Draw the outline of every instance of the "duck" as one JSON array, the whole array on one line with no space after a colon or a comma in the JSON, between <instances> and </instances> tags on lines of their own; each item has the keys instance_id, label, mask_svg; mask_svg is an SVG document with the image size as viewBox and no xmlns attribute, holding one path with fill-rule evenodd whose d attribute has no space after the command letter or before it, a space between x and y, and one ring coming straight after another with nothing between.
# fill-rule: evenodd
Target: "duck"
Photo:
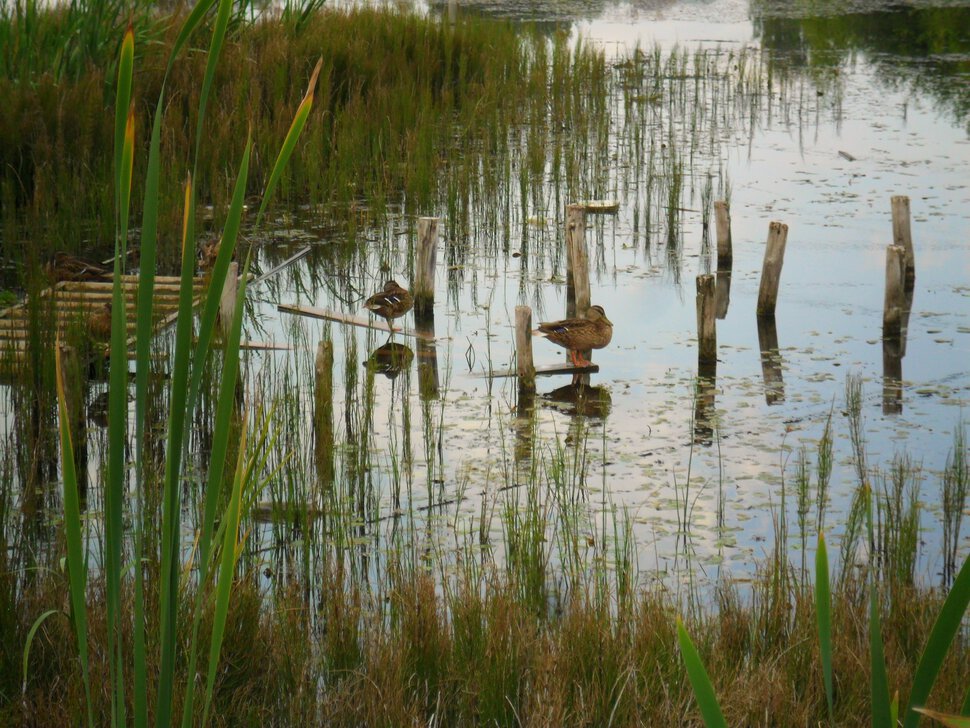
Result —
<instances>
[{"instance_id":1,"label":"duck","mask_svg":"<svg viewBox=\"0 0 970 728\"><path fill-rule=\"evenodd\" d=\"M222 242L222 237L218 236L199 244L197 255L201 271L210 271L215 265ZM231 260L236 260L236 249L234 248L232 253Z\"/></svg>"},{"instance_id":2,"label":"duck","mask_svg":"<svg viewBox=\"0 0 970 728\"><path fill-rule=\"evenodd\" d=\"M394 330L392 320L406 314L413 306L413 298L408 291L393 280L389 280L384 285L383 290L369 297L364 303L364 307L385 319L393 337Z\"/></svg>"},{"instance_id":3,"label":"duck","mask_svg":"<svg viewBox=\"0 0 970 728\"><path fill-rule=\"evenodd\" d=\"M88 261L63 251L58 251L45 266L45 274L55 283L62 281L85 281L96 280L110 275L110 271L99 264Z\"/></svg>"},{"instance_id":4,"label":"duck","mask_svg":"<svg viewBox=\"0 0 970 728\"><path fill-rule=\"evenodd\" d=\"M581 356L583 350L604 348L610 343L613 331L613 324L607 317L602 306L595 305L590 307L584 318L577 317L552 322L540 323L538 329L533 331L533 335L544 337L554 343L567 349L569 353L569 357L574 366L581 367L588 366L592 363Z\"/></svg>"},{"instance_id":5,"label":"duck","mask_svg":"<svg viewBox=\"0 0 970 728\"><path fill-rule=\"evenodd\" d=\"M87 322L89 334L92 340L99 342L105 342L110 341L111 337L112 323L112 304L109 300L103 306L92 311L88 316Z\"/></svg>"}]
</instances>

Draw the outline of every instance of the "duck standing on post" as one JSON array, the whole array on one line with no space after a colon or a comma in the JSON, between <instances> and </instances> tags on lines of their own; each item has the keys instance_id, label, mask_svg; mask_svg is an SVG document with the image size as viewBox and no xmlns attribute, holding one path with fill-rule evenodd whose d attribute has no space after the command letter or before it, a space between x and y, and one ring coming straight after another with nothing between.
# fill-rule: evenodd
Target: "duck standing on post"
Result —
<instances>
[{"instance_id":1,"label":"duck standing on post","mask_svg":"<svg viewBox=\"0 0 970 728\"><path fill-rule=\"evenodd\" d=\"M590 366L590 361L583 359L581 352L585 350L603 348L610 343L613 331L613 323L607 318L603 306L595 305L589 308L585 318L573 318L547 323L540 323L538 329L533 331L533 335L543 337L568 350L570 360L576 368Z\"/></svg>"},{"instance_id":2,"label":"duck standing on post","mask_svg":"<svg viewBox=\"0 0 970 728\"><path fill-rule=\"evenodd\" d=\"M394 333L392 320L406 314L413 306L413 298L408 291L392 279L385 283L383 290L368 298L363 307L386 319L392 337Z\"/></svg>"}]
</instances>

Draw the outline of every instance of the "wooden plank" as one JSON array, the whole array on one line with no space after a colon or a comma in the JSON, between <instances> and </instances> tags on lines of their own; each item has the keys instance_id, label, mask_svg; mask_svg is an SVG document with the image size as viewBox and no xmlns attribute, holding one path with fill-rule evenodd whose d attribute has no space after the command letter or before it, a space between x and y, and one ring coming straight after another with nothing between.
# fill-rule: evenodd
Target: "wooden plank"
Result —
<instances>
[{"instance_id":1,"label":"wooden plank","mask_svg":"<svg viewBox=\"0 0 970 728\"><path fill-rule=\"evenodd\" d=\"M392 332L385 322L376 320L372 321L363 317L342 313L320 308L290 304L278 304L277 309L283 312L307 317L333 321L359 327L390 333ZM394 328L393 333L429 341L434 341L434 336L417 331Z\"/></svg>"},{"instance_id":2,"label":"wooden plank","mask_svg":"<svg viewBox=\"0 0 970 728\"><path fill-rule=\"evenodd\" d=\"M548 376L564 374L572 374L595 373L599 372L599 367L596 363L583 367L578 367L568 362L564 362L559 364L535 367L535 376ZM479 376L486 378L499 378L514 377L518 376L517 370L513 369L507 370L499 370L485 373Z\"/></svg>"},{"instance_id":3,"label":"wooden plank","mask_svg":"<svg viewBox=\"0 0 970 728\"><path fill-rule=\"evenodd\" d=\"M590 200L579 203L587 213L594 214L613 214L618 212L620 204L618 200Z\"/></svg>"}]
</instances>

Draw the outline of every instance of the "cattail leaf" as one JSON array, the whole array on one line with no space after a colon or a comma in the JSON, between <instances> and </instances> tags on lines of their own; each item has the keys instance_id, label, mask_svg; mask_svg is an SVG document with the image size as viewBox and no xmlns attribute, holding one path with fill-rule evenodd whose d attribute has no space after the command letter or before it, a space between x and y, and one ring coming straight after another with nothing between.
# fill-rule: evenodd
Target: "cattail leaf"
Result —
<instances>
[{"instance_id":1,"label":"cattail leaf","mask_svg":"<svg viewBox=\"0 0 970 728\"><path fill-rule=\"evenodd\" d=\"M726 728L726 723L717 700L715 692L703 663L686 630L680 617L677 617L677 623L678 641L692 688L700 709L704 723L707 728Z\"/></svg>"},{"instance_id":2,"label":"cattail leaf","mask_svg":"<svg viewBox=\"0 0 970 728\"><path fill-rule=\"evenodd\" d=\"M948 651L960 628L961 622L970 602L970 556L964 562L936 619L920 658L914 677L907 710L904 716L904 728L915 728L920 721L916 710L925 704ZM970 687L961 710L964 715L970 714Z\"/></svg>"},{"instance_id":3,"label":"cattail leaf","mask_svg":"<svg viewBox=\"0 0 970 728\"><path fill-rule=\"evenodd\" d=\"M828 557L823 533L819 532L816 555L815 596L817 629L819 638L824 684L830 724L834 725L834 711L832 661L831 618L831 600Z\"/></svg>"},{"instance_id":4,"label":"cattail leaf","mask_svg":"<svg viewBox=\"0 0 970 728\"><path fill-rule=\"evenodd\" d=\"M322 67L323 59L319 58L313 72L305 95L298 108L289 130L285 138L269 178L257 215L257 226L261 220L267 205L296 146L298 140L305 126L313 105L314 93L320 71Z\"/></svg>"}]
</instances>

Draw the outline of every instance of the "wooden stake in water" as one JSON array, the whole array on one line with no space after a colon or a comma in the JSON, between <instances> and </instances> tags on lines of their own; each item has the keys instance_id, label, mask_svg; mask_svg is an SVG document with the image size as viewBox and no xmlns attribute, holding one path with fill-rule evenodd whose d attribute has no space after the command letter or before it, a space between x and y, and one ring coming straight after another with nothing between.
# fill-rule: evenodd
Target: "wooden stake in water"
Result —
<instances>
[{"instance_id":1,"label":"wooden stake in water","mask_svg":"<svg viewBox=\"0 0 970 728\"><path fill-rule=\"evenodd\" d=\"M224 340L228 338L230 331L235 310L238 286L238 263L234 261L229 265L220 300L219 315L219 326Z\"/></svg>"},{"instance_id":2,"label":"wooden stake in water","mask_svg":"<svg viewBox=\"0 0 970 728\"><path fill-rule=\"evenodd\" d=\"M698 362L707 364L716 361L717 351L716 326L715 319L716 310L715 279L713 274L696 276L696 302L698 341Z\"/></svg>"},{"instance_id":3,"label":"wooden stake in water","mask_svg":"<svg viewBox=\"0 0 970 728\"><path fill-rule=\"evenodd\" d=\"M333 394L333 362L334 358L332 341L319 341L315 362L314 421L316 463L321 484L326 487L332 485L334 476Z\"/></svg>"},{"instance_id":4,"label":"wooden stake in water","mask_svg":"<svg viewBox=\"0 0 970 728\"><path fill-rule=\"evenodd\" d=\"M910 201L908 196L892 196L891 201L893 236L893 245L902 246L905 251L905 285L907 289L913 288L915 281L915 260L911 232L910 209Z\"/></svg>"},{"instance_id":5,"label":"wooden stake in water","mask_svg":"<svg viewBox=\"0 0 970 728\"><path fill-rule=\"evenodd\" d=\"M774 316L788 231L788 225L773 220L770 224L761 278L757 306L757 316Z\"/></svg>"},{"instance_id":6,"label":"wooden stake in water","mask_svg":"<svg viewBox=\"0 0 970 728\"><path fill-rule=\"evenodd\" d=\"M413 296L415 301L414 310L416 319L426 317L433 313L436 258L438 239L438 218L430 217L423 217L418 220L417 256Z\"/></svg>"},{"instance_id":7,"label":"wooden stake in water","mask_svg":"<svg viewBox=\"0 0 970 728\"><path fill-rule=\"evenodd\" d=\"M535 370L532 349L532 312L530 307L520 305L515 308L516 323L515 332L515 342L517 362L517 374L520 389L535 389Z\"/></svg>"},{"instance_id":8,"label":"wooden stake in water","mask_svg":"<svg viewBox=\"0 0 970 728\"><path fill-rule=\"evenodd\" d=\"M896 340L901 339L904 302L904 283L906 271L905 252L903 246L891 245L887 247L883 327L883 338Z\"/></svg>"},{"instance_id":9,"label":"wooden stake in water","mask_svg":"<svg viewBox=\"0 0 970 728\"><path fill-rule=\"evenodd\" d=\"M883 414L890 415L901 414L903 410L902 385L902 354L903 338L883 338Z\"/></svg>"},{"instance_id":10,"label":"wooden stake in water","mask_svg":"<svg viewBox=\"0 0 970 728\"><path fill-rule=\"evenodd\" d=\"M717 270L731 270L733 258L732 244L730 211L727 201L719 200L714 202L715 219L716 223L717 253Z\"/></svg>"},{"instance_id":11,"label":"wooden stake in water","mask_svg":"<svg viewBox=\"0 0 970 728\"><path fill-rule=\"evenodd\" d=\"M567 280L567 307L566 318L585 317L590 305L589 263L585 235L585 209L583 205L573 204L566 207Z\"/></svg>"}]
</instances>

